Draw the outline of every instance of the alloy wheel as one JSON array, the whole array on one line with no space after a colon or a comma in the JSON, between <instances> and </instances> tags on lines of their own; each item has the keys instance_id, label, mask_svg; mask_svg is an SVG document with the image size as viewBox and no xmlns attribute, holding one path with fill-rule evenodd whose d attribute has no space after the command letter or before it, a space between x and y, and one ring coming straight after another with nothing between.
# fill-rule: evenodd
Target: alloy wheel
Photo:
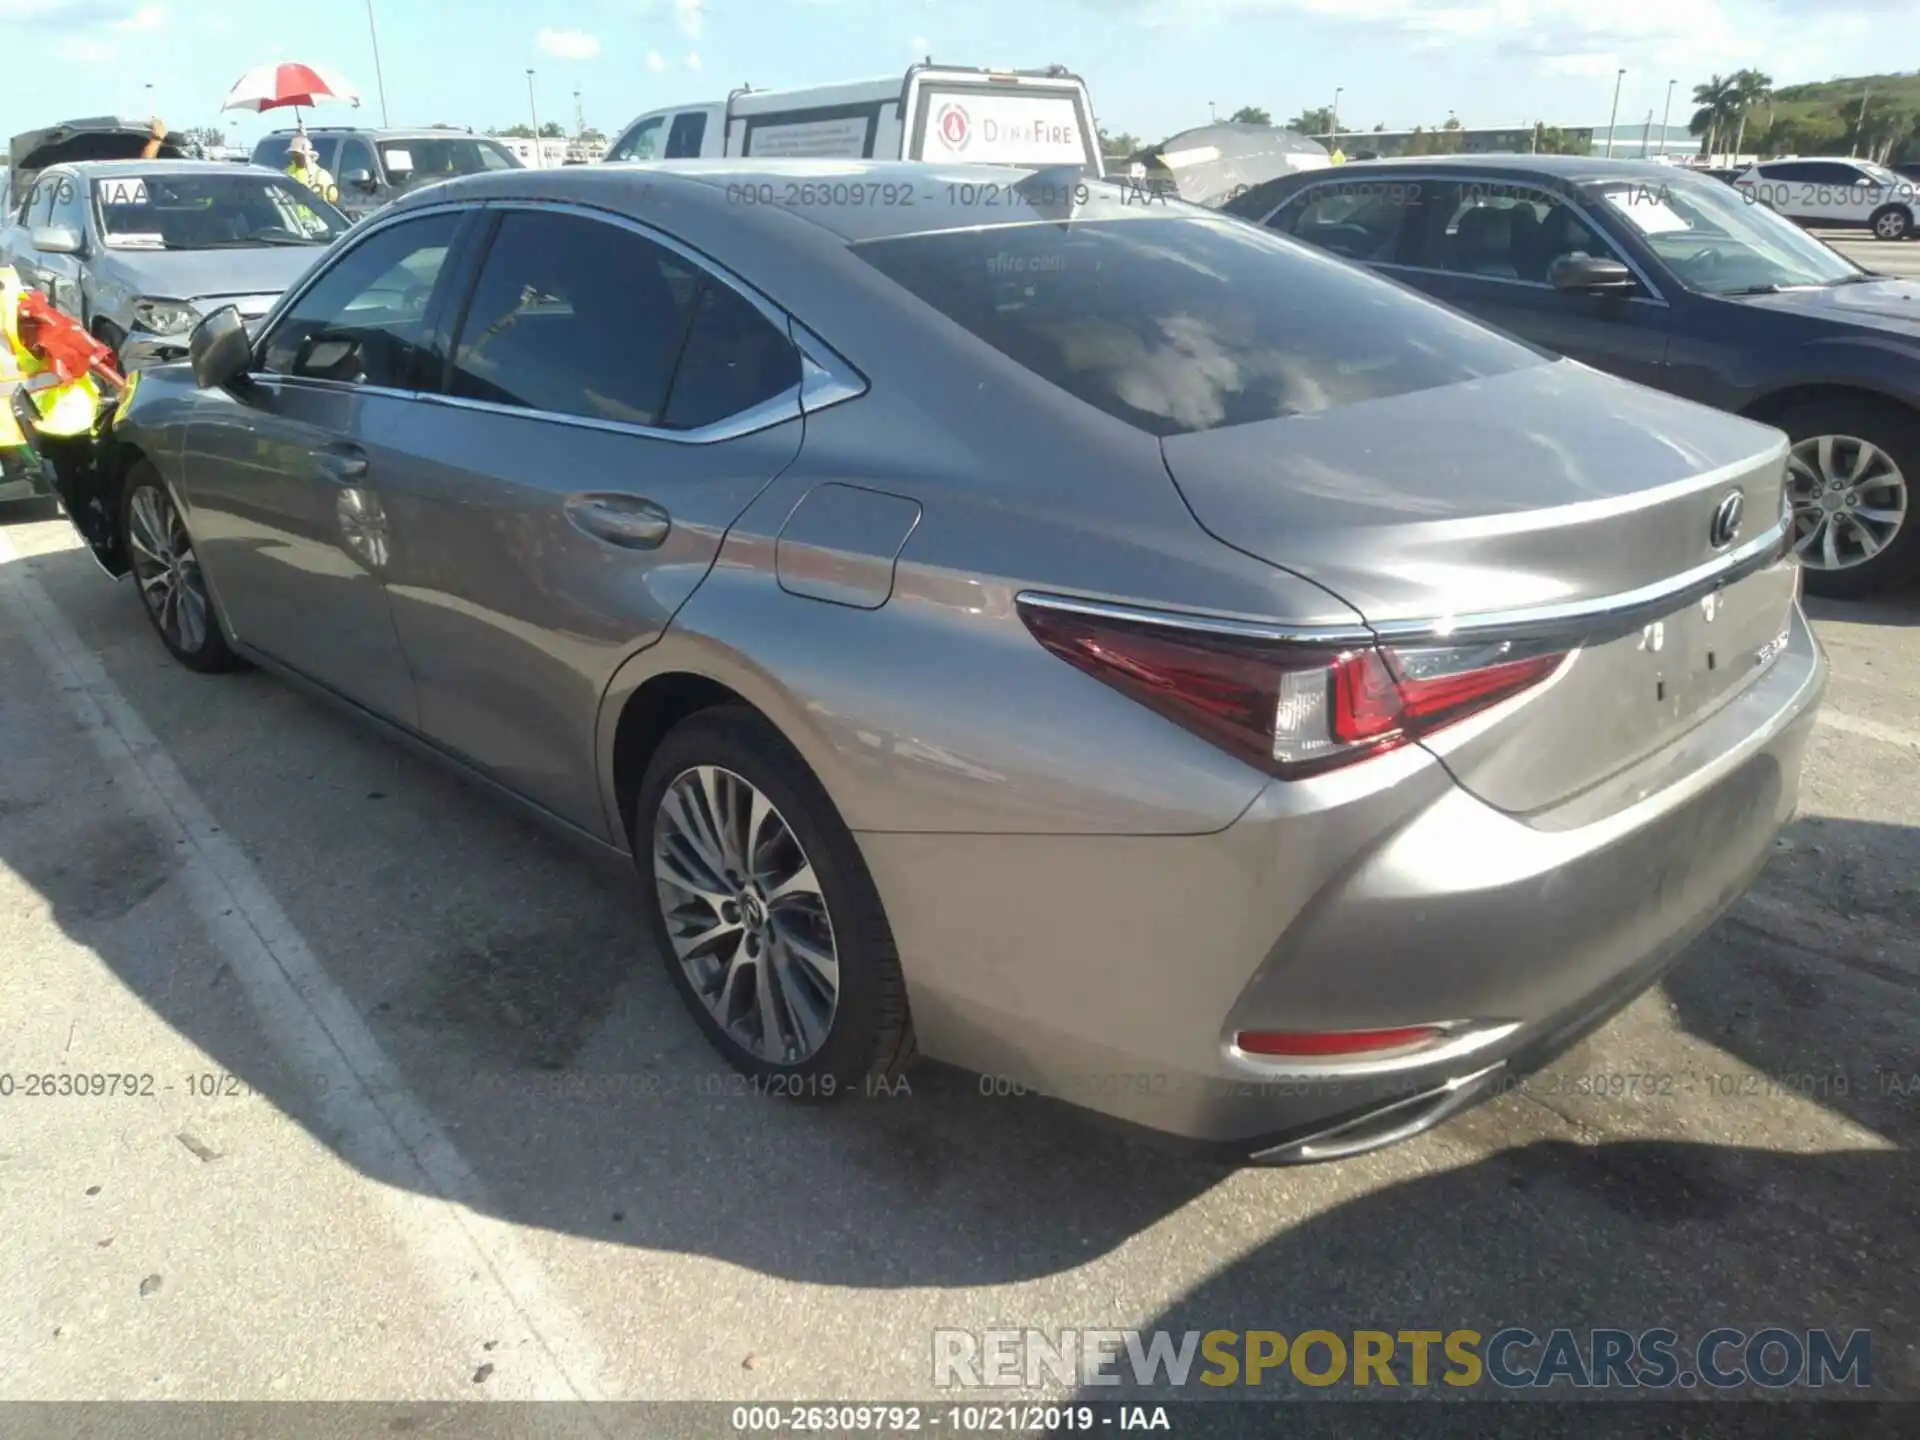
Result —
<instances>
[{"instance_id":1,"label":"alloy wheel","mask_svg":"<svg viewBox=\"0 0 1920 1440\"><path fill-rule=\"evenodd\" d=\"M170 646L190 654L200 651L207 641L211 609L197 557L179 512L165 491L153 485L143 485L132 495L128 516L129 556L144 604Z\"/></svg>"},{"instance_id":2,"label":"alloy wheel","mask_svg":"<svg viewBox=\"0 0 1920 1440\"><path fill-rule=\"evenodd\" d=\"M1788 464L1788 483L1795 524L1794 545L1803 564L1824 571L1846 570L1869 562L1895 539L1907 517L1907 486L1900 468L1885 451L1858 437L1827 434L1809 437L1793 445Z\"/></svg>"},{"instance_id":3,"label":"alloy wheel","mask_svg":"<svg viewBox=\"0 0 1920 1440\"><path fill-rule=\"evenodd\" d=\"M811 861L796 834L768 797L740 775L718 766L694 766L678 775L661 796L653 826L653 869L668 937L688 982L720 1029L756 1059L779 1066L799 1065L819 1051L831 1031L839 996L839 960L831 916Z\"/></svg>"}]
</instances>

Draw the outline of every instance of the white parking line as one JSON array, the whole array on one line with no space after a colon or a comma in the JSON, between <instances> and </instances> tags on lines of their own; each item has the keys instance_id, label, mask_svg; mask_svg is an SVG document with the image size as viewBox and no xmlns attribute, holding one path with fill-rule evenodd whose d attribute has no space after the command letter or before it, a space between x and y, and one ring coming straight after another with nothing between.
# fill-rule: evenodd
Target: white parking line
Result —
<instances>
[{"instance_id":1,"label":"white parking line","mask_svg":"<svg viewBox=\"0 0 1920 1440\"><path fill-rule=\"evenodd\" d=\"M1818 723L1843 732L1894 746L1920 750L1920 732L1913 731L1836 711L1823 707L1818 713Z\"/></svg>"},{"instance_id":2,"label":"white parking line","mask_svg":"<svg viewBox=\"0 0 1920 1440\"><path fill-rule=\"evenodd\" d=\"M0 598L102 756L129 804L175 854L182 888L206 934L240 982L269 1040L309 1086L328 1141L364 1174L379 1177L395 1233L451 1311L485 1323L504 1343L502 1353L535 1356L529 1372L496 1375L493 1399L601 1399L604 1365L577 1317L547 1290L543 1276L508 1224L493 1217L481 1182L427 1108L410 1092L393 1063L234 842L217 826L172 759L0 534Z\"/></svg>"}]
</instances>

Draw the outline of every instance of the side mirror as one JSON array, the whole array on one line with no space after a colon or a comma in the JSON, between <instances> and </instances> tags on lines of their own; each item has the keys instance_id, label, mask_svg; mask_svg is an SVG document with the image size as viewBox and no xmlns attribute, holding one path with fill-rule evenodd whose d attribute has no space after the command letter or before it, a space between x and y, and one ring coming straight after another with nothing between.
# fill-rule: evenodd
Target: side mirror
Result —
<instances>
[{"instance_id":1,"label":"side mirror","mask_svg":"<svg viewBox=\"0 0 1920 1440\"><path fill-rule=\"evenodd\" d=\"M43 253L77 255L83 253L84 243L79 233L67 226L42 226L32 230L30 238L33 248Z\"/></svg>"},{"instance_id":2,"label":"side mirror","mask_svg":"<svg viewBox=\"0 0 1920 1440\"><path fill-rule=\"evenodd\" d=\"M245 377L252 367L252 340L237 309L232 306L226 306L206 316L192 332L189 343L189 353L196 383L202 389L224 388Z\"/></svg>"},{"instance_id":3,"label":"side mirror","mask_svg":"<svg viewBox=\"0 0 1920 1440\"><path fill-rule=\"evenodd\" d=\"M369 190L373 188L375 183L371 173L364 169L354 169L344 174L343 179L346 184Z\"/></svg>"},{"instance_id":4,"label":"side mirror","mask_svg":"<svg viewBox=\"0 0 1920 1440\"><path fill-rule=\"evenodd\" d=\"M1560 290L1598 292L1622 292L1637 289L1637 282L1631 270L1619 260L1568 254L1555 260L1549 270L1549 280Z\"/></svg>"}]
</instances>

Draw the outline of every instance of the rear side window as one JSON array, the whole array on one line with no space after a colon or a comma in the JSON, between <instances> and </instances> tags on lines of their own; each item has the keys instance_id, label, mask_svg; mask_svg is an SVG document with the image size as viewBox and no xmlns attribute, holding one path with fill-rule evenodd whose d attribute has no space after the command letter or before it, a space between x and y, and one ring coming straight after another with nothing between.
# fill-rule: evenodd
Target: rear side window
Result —
<instances>
[{"instance_id":1,"label":"rear side window","mask_svg":"<svg viewBox=\"0 0 1920 1440\"><path fill-rule=\"evenodd\" d=\"M518 210L505 215L484 263L456 348L452 393L463 398L563 415L644 426L660 426L669 386L695 311L699 276L672 252L624 228L570 214Z\"/></svg>"},{"instance_id":2,"label":"rear side window","mask_svg":"<svg viewBox=\"0 0 1920 1440\"><path fill-rule=\"evenodd\" d=\"M1418 207L1422 188L1419 181L1396 180L1365 183L1337 183L1311 188L1286 206L1268 222L1270 226L1302 241L1351 259L1376 263L1392 263L1397 258L1409 218Z\"/></svg>"},{"instance_id":3,"label":"rear side window","mask_svg":"<svg viewBox=\"0 0 1920 1440\"><path fill-rule=\"evenodd\" d=\"M1233 219L1155 219L999 226L871 241L852 247L855 254L1011 359L1095 408L1156 435L1166 436L1307 413L1500 374L1547 361L1543 355L1365 272Z\"/></svg>"},{"instance_id":4,"label":"rear side window","mask_svg":"<svg viewBox=\"0 0 1920 1440\"><path fill-rule=\"evenodd\" d=\"M799 356L788 338L736 290L710 279L701 290L693 325L675 378L663 421L668 428L691 429L713 424L747 410L798 385L800 378Z\"/></svg>"},{"instance_id":5,"label":"rear side window","mask_svg":"<svg viewBox=\"0 0 1920 1440\"><path fill-rule=\"evenodd\" d=\"M701 152L707 116L704 112L686 112L675 117L668 135L665 158L698 158Z\"/></svg>"}]
</instances>

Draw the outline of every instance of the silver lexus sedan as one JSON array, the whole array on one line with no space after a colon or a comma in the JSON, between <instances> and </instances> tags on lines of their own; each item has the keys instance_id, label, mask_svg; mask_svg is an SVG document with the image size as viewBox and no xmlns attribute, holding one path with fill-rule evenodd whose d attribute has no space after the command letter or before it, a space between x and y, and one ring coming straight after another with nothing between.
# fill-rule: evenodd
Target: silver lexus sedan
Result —
<instances>
[{"instance_id":1,"label":"silver lexus sedan","mask_svg":"<svg viewBox=\"0 0 1920 1440\"><path fill-rule=\"evenodd\" d=\"M1788 815L1825 672L1786 553L1782 434L1543 354L1335 258L1155 193L1058 172L867 163L743 161L498 172L415 193L350 235L258 325L221 311L195 331L191 362L146 370L94 462L62 467L68 510L107 569L128 572L164 645L198 671L258 662L327 694L633 862L665 965L698 1025L731 1065L802 1101L869 1091L923 1053L1236 1158L1294 1162L1348 1155L1416 1133L1542 1063L1648 986L1754 879Z\"/></svg>"}]
</instances>

